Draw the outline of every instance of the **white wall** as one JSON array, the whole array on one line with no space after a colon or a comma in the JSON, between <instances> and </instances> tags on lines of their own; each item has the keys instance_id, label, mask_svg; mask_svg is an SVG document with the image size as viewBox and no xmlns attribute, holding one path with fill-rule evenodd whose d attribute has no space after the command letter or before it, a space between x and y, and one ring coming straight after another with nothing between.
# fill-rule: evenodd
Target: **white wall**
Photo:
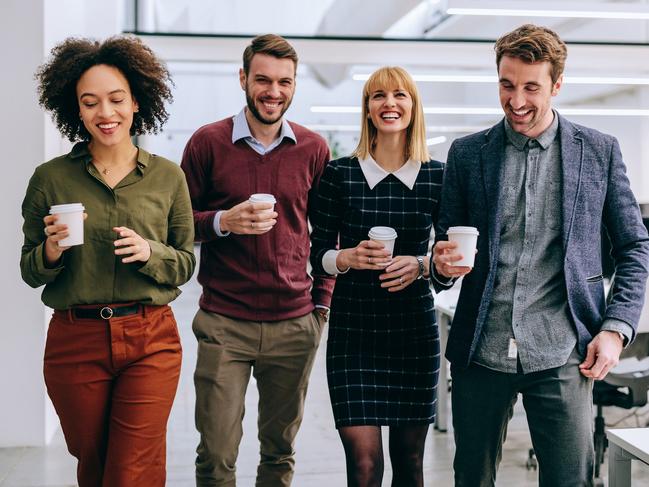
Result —
<instances>
[{"instance_id":1,"label":"white wall","mask_svg":"<svg viewBox=\"0 0 649 487\"><path fill-rule=\"evenodd\" d=\"M3 271L0 275L1 316L0 363L0 388L3 398L0 402L0 446L24 444L43 444L47 435L45 424L45 397L42 381L42 355L45 331L42 306L37 292L24 285L20 277L18 262L20 254L22 220L20 216L20 207L26 184L37 161L42 161L44 153L44 122L42 113L35 103L34 69L42 60L44 35L43 30L44 10L41 2L33 2L28 11L20 0L3 1L0 30L0 44L3 48L2 61L5 67L0 82L0 90L3 94L3 115L0 119L0 135L4 154L2 188L0 199L7 225L0 243L0 255Z\"/></svg>"},{"instance_id":2,"label":"white wall","mask_svg":"<svg viewBox=\"0 0 649 487\"><path fill-rule=\"evenodd\" d=\"M0 90L3 100L3 115L0 119L0 145L3 149L3 167L0 200L6 225L0 244L1 273L0 279L0 389L2 396L0 403L0 447L23 445L42 445L48 442L58 426L58 422L45 391L42 373L43 353L49 312L40 301L40 290L32 289L22 282L18 264L22 242L22 220L20 209L28 181L37 165L69 149L70 144L62 139L38 105L34 72L45 59L54 44L69 36L82 36L103 37L119 32L122 26L122 2L100 2L96 0L4 0L0 6L0 44L2 51L3 75L0 79Z\"/></svg>"}]
</instances>

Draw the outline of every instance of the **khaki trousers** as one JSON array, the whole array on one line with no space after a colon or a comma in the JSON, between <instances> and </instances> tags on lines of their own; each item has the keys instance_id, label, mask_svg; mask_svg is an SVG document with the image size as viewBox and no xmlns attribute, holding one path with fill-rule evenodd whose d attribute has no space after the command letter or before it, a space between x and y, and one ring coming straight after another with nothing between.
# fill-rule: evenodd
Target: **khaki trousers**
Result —
<instances>
[{"instance_id":1,"label":"khaki trousers","mask_svg":"<svg viewBox=\"0 0 649 487\"><path fill-rule=\"evenodd\" d=\"M323 323L316 312L292 319L274 322L254 322L238 320L199 310L193 322L193 329L198 341L197 365L194 378L196 391L196 426L201 436L197 450L196 469L196 486L236 486L235 467L242 431L242 420L244 415L245 395L251 373L255 376L259 393L258 418L258 433L261 457L257 472L256 487L290 486L294 469L294 441L302 419L308 380L320 340Z\"/></svg>"},{"instance_id":2,"label":"khaki trousers","mask_svg":"<svg viewBox=\"0 0 649 487\"><path fill-rule=\"evenodd\" d=\"M59 417L68 449L78 460L77 474L79 487L164 487L166 478L166 426L179 379L181 360L181 347L174 317L169 306L144 306L139 314L106 320L98 319L75 319L70 311L56 311L49 325L45 354L44 372L48 393Z\"/></svg>"}]
</instances>

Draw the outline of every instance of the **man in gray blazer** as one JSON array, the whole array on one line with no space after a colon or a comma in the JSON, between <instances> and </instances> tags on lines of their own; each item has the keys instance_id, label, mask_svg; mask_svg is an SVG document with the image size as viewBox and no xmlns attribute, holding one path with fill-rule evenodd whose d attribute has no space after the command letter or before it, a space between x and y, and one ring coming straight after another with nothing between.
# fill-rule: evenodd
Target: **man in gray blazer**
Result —
<instances>
[{"instance_id":1,"label":"man in gray blazer","mask_svg":"<svg viewBox=\"0 0 649 487\"><path fill-rule=\"evenodd\" d=\"M570 122L551 107L552 98L560 92L567 47L552 30L527 24L498 39L496 47L500 99L505 118L488 130L456 140L449 151L434 255L434 284L439 290L465 275L446 351L453 379L452 405L456 452L454 462L456 486L493 486L513 405L521 393L539 466L540 486L590 486L593 480L592 381L602 379L616 363L623 346L633 340L643 302L649 255L649 239L628 181L616 138ZM454 243L445 241L449 226L474 226L480 233L474 269L452 265L461 258ZM603 284L600 233L603 225L610 238L616 273L610 302L606 303Z\"/></svg>"}]
</instances>

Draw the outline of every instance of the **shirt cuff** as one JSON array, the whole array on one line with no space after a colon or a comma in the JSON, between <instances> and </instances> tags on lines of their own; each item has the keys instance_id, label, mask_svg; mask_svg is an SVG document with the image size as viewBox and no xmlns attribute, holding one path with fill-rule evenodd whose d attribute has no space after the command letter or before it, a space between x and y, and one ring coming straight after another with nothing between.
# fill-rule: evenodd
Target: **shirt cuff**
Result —
<instances>
[{"instance_id":1,"label":"shirt cuff","mask_svg":"<svg viewBox=\"0 0 649 487\"><path fill-rule=\"evenodd\" d=\"M623 344L625 348L630 343L634 333L632 327L627 323L623 321L612 318L605 319L600 331L613 331L617 332L623 336Z\"/></svg>"},{"instance_id":2,"label":"shirt cuff","mask_svg":"<svg viewBox=\"0 0 649 487\"><path fill-rule=\"evenodd\" d=\"M213 226L217 237L224 237L228 236L231 232L222 232L220 229L220 220L221 216L224 211L225 210L220 210L216 212L213 222Z\"/></svg>"},{"instance_id":3,"label":"shirt cuff","mask_svg":"<svg viewBox=\"0 0 649 487\"><path fill-rule=\"evenodd\" d=\"M62 255L57 264L53 267L47 267L45 260L45 242L43 242L39 245L40 249L36 249L34 254L36 266L36 272L44 278L49 280L54 278L62 271L64 267L63 262L63 257Z\"/></svg>"},{"instance_id":4,"label":"shirt cuff","mask_svg":"<svg viewBox=\"0 0 649 487\"><path fill-rule=\"evenodd\" d=\"M315 304L315 308L320 309L330 310L331 309L327 306L319 304Z\"/></svg>"},{"instance_id":5,"label":"shirt cuff","mask_svg":"<svg viewBox=\"0 0 649 487\"><path fill-rule=\"evenodd\" d=\"M437 271L434 263L432 259L432 255L430 255L429 260L429 270L430 278L432 279L440 285L444 287L448 288L452 287L455 283L457 279L453 278L445 278L445 276L441 276Z\"/></svg>"},{"instance_id":6,"label":"shirt cuff","mask_svg":"<svg viewBox=\"0 0 649 487\"><path fill-rule=\"evenodd\" d=\"M337 268L336 261L338 254L341 251L333 249L326 251L322 259L322 265L325 272L330 275L334 275L343 274L349 271L349 268L343 271L342 271Z\"/></svg>"}]
</instances>

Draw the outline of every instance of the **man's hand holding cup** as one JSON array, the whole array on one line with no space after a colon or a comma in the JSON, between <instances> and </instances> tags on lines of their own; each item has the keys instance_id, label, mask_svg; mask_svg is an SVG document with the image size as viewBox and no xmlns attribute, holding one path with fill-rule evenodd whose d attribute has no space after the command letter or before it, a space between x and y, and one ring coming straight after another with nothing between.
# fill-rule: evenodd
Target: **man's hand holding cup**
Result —
<instances>
[{"instance_id":1,"label":"man's hand holding cup","mask_svg":"<svg viewBox=\"0 0 649 487\"><path fill-rule=\"evenodd\" d=\"M260 235L268 232L277 222L278 213L274 211L275 198L271 195L267 194L254 194L248 200L241 203L222 213L220 219L220 228L222 232L229 232L244 235Z\"/></svg>"},{"instance_id":2,"label":"man's hand holding cup","mask_svg":"<svg viewBox=\"0 0 649 487\"><path fill-rule=\"evenodd\" d=\"M448 278L458 278L467 274L472 270L474 264L475 254L477 253L476 246L479 233L475 227L450 227L447 232L449 241L438 241L433 248L433 263L438 274Z\"/></svg>"}]
</instances>

